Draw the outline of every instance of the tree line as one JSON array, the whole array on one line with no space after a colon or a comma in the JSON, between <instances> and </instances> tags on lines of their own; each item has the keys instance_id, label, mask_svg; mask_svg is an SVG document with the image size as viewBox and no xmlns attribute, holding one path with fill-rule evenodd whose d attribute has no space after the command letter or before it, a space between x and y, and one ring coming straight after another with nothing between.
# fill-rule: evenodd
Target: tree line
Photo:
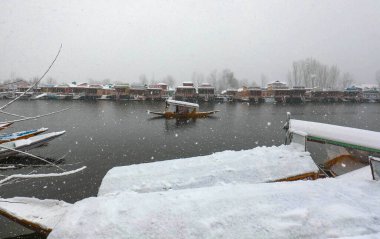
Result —
<instances>
[{"instance_id":1,"label":"tree line","mask_svg":"<svg viewBox=\"0 0 380 239\"><path fill-rule=\"evenodd\" d=\"M303 86L307 88L328 89L344 89L355 83L354 77L348 72L341 72L337 65L331 65L331 66L324 64L313 58L309 58L301 60L294 61L290 69L287 74L287 82L290 87L299 86ZM229 69L224 69L221 71L214 70L206 75L199 72L192 72L191 80L195 86L199 86L203 83L209 83L216 88L218 92L228 89L236 89L245 86L258 86L255 80L242 79L238 79L233 71ZM131 84L152 85L161 82L166 83L169 87L173 88L178 85L182 84L182 81L177 81L172 75L168 75L158 80L153 77L149 80L145 74L141 74L138 80ZM23 80L32 84L40 77L34 77L29 80L25 80L19 77L14 77L14 73L12 73L11 78L3 81L4 84ZM91 84L97 84L126 83L118 81L115 82L108 78L101 80L94 80L91 78L86 81ZM261 81L260 87L266 87L268 80L265 74L262 74L260 79ZM380 69L375 74L375 79L380 89ZM56 80L51 77L44 81L48 84L57 84Z\"/></svg>"},{"instance_id":2,"label":"tree line","mask_svg":"<svg viewBox=\"0 0 380 239\"><path fill-rule=\"evenodd\" d=\"M303 86L308 88L329 89L344 89L352 85L355 81L352 75L348 72L341 73L340 69L335 65L330 66L322 63L317 60L313 58L309 58L293 62L291 70L288 72L287 77L288 83L290 87L297 86Z\"/></svg>"}]
</instances>

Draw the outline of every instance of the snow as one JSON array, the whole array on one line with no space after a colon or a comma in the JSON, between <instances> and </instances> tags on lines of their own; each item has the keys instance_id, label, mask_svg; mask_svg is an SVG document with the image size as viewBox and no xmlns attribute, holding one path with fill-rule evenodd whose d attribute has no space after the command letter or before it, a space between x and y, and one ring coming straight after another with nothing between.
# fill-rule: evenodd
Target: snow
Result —
<instances>
[{"instance_id":1,"label":"snow","mask_svg":"<svg viewBox=\"0 0 380 239\"><path fill-rule=\"evenodd\" d=\"M62 201L46 199L44 200L34 198L14 197L16 198L4 199L0 199L0 211L4 211L10 214L15 217L20 218L33 222L39 225L45 229L51 229L55 227L63 215L66 211L71 205L71 204Z\"/></svg>"},{"instance_id":2,"label":"snow","mask_svg":"<svg viewBox=\"0 0 380 239\"><path fill-rule=\"evenodd\" d=\"M293 144L285 146L261 147L250 150L220 152L212 155L114 168L109 171L103 180L98 196L84 199L71 205L53 200L23 199L18 198L8 199L0 199L0 207L31 220L41 220L43 224L54 228L48 238L275 238L377 238L380 234L380 208L377 204L380 200L380 181L370 180L370 172L368 166L340 177L307 181L262 183L294 171L298 167L304 170L304 163L311 160L309 153L302 151L302 146ZM19 201L28 204L13 203ZM310 168L316 167L311 163Z\"/></svg>"},{"instance_id":3,"label":"snow","mask_svg":"<svg viewBox=\"0 0 380 239\"><path fill-rule=\"evenodd\" d=\"M303 151L304 147L297 144L267 147L258 147L250 150L217 152L211 155L142 164L119 167L116 167L110 170L103 179L98 195L103 195L120 191L132 191L141 193L192 188L207 187L217 185L247 183L260 183L273 181L312 172L318 173L318 168L313 161L308 152Z\"/></svg>"},{"instance_id":4,"label":"snow","mask_svg":"<svg viewBox=\"0 0 380 239\"><path fill-rule=\"evenodd\" d=\"M0 187L5 182L15 178L34 178L53 177L58 177L70 175L81 171L87 168L88 167L84 166L83 167L73 170L60 173L56 173L40 174L14 174L7 177L1 180L0 181Z\"/></svg>"},{"instance_id":5,"label":"snow","mask_svg":"<svg viewBox=\"0 0 380 239\"><path fill-rule=\"evenodd\" d=\"M345 174L338 176L337 179L350 180L361 180L363 179L368 180L372 180L372 177L371 170L370 166L366 166L361 168Z\"/></svg>"},{"instance_id":6,"label":"snow","mask_svg":"<svg viewBox=\"0 0 380 239\"><path fill-rule=\"evenodd\" d=\"M262 184L242 184L207 187L194 189L174 190L162 192L140 193L122 192L86 199L76 203L70 208L49 236L49 238L253 238L319 238L361 236L365 235L372 236L380 233L380 225L379 220L380 210L378 206L380 191L380 183L376 181L364 180L352 180L323 179L314 181L283 182Z\"/></svg>"},{"instance_id":7,"label":"snow","mask_svg":"<svg viewBox=\"0 0 380 239\"><path fill-rule=\"evenodd\" d=\"M169 100L165 101L169 104L184 106L189 107L199 108L199 105L195 103L192 103L183 101L171 100Z\"/></svg>"},{"instance_id":8,"label":"snow","mask_svg":"<svg viewBox=\"0 0 380 239\"><path fill-rule=\"evenodd\" d=\"M291 132L302 132L309 136L313 136L335 141L356 145L374 149L380 150L380 132L366 130L348 127L339 126L321 123L290 119L289 130Z\"/></svg>"}]
</instances>

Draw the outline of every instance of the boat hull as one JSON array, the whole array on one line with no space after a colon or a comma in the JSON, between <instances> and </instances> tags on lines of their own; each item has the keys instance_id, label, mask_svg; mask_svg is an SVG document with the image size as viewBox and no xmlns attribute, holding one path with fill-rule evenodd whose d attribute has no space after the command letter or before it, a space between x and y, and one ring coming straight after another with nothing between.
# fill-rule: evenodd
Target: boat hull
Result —
<instances>
[{"instance_id":1,"label":"boat hull","mask_svg":"<svg viewBox=\"0 0 380 239\"><path fill-rule=\"evenodd\" d=\"M27 139L34 136L38 135L48 130L47 128L43 128L39 129L26 131L17 132L12 134L0 135L0 144L2 143L9 142L22 139Z\"/></svg>"},{"instance_id":2,"label":"boat hull","mask_svg":"<svg viewBox=\"0 0 380 239\"><path fill-rule=\"evenodd\" d=\"M56 132L45 134L35 136L28 139L23 139L5 143L0 145L0 159L3 159L7 157L19 154L21 152L13 151L16 150L25 152L38 147L39 147L56 138L64 134L65 130L60 132ZM9 144L13 144L13 146L11 145ZM2 149L1 147L2 145L3 147Z\"/></svg>"}]
</instances>

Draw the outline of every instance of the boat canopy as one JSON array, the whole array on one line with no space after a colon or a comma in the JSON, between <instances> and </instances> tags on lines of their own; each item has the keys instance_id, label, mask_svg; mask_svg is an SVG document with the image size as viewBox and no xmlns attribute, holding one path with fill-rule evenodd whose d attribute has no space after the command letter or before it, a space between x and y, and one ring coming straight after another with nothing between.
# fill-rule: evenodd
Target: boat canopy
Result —
<instances>
[{"instance_id":1,"label":"boat canopy","mask_svg":"<svg viewBox=\"0 0 380 239\"><path fill-rule=\"evenodd\" d=\"M330 144L362 150L371 152L375 152L380 153L380 132L373 131L354 128L314 122L306 121L301 120L289 119L289 127L288 132L290 133L299 135L305 137L307 141L313 141Z\"/></svg>"},{"instance_id":2,"label":"boat canopy","mask_svg":"<svg viewBox=\"0 0 380 239\"><path fill-rule=\"evenodd\" d=\"M191 103L183 101L169 100L166 101L168 104L181 106L191 108L199 108L199 105L195 103Z\"/></svg>"}]
</instances>

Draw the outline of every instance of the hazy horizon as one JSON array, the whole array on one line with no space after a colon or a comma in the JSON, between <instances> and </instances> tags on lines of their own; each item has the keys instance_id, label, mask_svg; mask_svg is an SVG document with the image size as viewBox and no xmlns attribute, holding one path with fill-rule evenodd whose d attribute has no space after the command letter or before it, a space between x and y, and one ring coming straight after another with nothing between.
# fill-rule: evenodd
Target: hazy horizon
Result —
<instances>
[{"instance_id":1,"label":"hazy horizon","mask_svg":"<svg viewBox=\"0 0 380 239\"><path fill-rule=\"evenodd\" d=\"M59 1L37 0L32 1L10 0L1 0L0 4L1 60L0 81L15 77L21 77L28 80L35 76L41 76L53 59L62 42L63 46L60 56L48 75L60 82L85 82L91 79L98 81L109 79L115 82L138 82L140 75L145 74L149 80L154 79L160 81L169 74L178 82L190 81L194 72L201 73L206 77L214 70L220 72L225 69L230 69L239 80L246 79L250 82L260 83L260 77L263 73L269 81L287 81L286 77L294 61L312 57L325 64L338 66L342 72L350 72L358 83L375 83L375 72L380 69L380 14L380 1L327 0L319 1L166 1Z\"/></svg>"}]
</instances>

